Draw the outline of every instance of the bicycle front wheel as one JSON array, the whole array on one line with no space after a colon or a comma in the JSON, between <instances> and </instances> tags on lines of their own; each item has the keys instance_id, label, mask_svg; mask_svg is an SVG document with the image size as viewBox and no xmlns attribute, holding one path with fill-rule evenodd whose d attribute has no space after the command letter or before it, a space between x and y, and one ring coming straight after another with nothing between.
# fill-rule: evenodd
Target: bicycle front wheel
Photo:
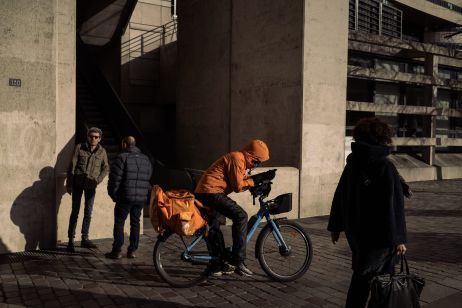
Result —
<instances>
[{"instance_id":1,"label":"bicycle front wheel","mask_svg":"<svg viewBox=\"0 0 462 308\"><path fill-rule=\"evenodd\" d=\"M308 269L311 263L312 255L312 247L310 237L300 225L294 222L285 220L281 220L276 223L282 239L277 239L278 235L275 235L270 225L267 225L262 231L257 241L256 248L259 262L265 273L273 279L279 281L292 281L301 277ZM281 246L281 240L286 244Z\"/></svg>"},{"instance_id":2,"label":"bicycle front wheel","mask_svg":"<svg viewBox=\"0 0 462 308\"><path fill-rule=\"evenodd\" d=\"M169 284L174 287L190 287L198 284L206 280L208 272L209 261L195 262L184 255L185 250L197 237L186 237L175 234L170 234L163 238L159 238L154 246L153 259L156 270L160 277ZM207 257L209 255L205 240L203 239L196 244L188 255L198 255Z\"/></svg>"}]
</instances>

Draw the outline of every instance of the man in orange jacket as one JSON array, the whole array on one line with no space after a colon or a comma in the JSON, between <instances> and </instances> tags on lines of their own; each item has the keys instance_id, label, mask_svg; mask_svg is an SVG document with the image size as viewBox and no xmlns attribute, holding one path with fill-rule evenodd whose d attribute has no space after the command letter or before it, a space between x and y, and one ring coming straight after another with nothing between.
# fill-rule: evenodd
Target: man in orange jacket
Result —
<instances>
[{"instance_id":1,"label":"man in orange jacket","mask_svg":"<svg viewBox=\"0 0 462 308\"><path fill-rule=\"evenodd\" d=\"M218 213L232 220L232 233L233 241L231 265L227 264L217 267L212 270L212 275L219 276L235 272L241 275L250 276L253 274L244 263L246 256L246 240L248 216L244 209L233 200L226 195L232 192L241 192L254 186L255 184L253 179L246 175L246 170L254 168L259 164L269 159L269 151L267 146L262 140L253 140L241 150L226 154L213 163L202 176L195 190L195 194L197 199ZM217 253L223 253L224 243L223 236L219 228L219 223L216 215L209 222L210 229L209 236L212 243L221 247L212 248L212 254Z\"/></svg>"}]
</instances>

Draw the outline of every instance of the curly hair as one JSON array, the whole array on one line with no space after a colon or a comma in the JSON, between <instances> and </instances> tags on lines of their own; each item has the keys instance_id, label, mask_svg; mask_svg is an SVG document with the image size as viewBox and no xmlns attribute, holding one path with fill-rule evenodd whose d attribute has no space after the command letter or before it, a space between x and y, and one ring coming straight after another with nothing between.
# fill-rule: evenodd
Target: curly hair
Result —
<instances>
[{"instance_id":1,"label":"curly hair","mask_svg":"<svg viewBox=\"0 0 462 308\"><path fill-rule=\"evenodd\" d=\"M386 123L382 121L375 117L371 117L369 118L364 118L358 121L353 131L353 136L354 140L371 144L382 145L388 145L392 143L392 139L391 139L394 134L394 129Z\"/></svg>"}]
</instances>

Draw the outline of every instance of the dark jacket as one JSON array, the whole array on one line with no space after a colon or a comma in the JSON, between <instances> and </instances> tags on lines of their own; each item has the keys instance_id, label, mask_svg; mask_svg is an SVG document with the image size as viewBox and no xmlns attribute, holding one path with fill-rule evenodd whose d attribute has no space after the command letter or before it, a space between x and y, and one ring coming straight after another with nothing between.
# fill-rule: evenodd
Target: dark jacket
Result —
<instances>
[{"instance_id":1,"label":"dark jacket","mask_svg":"<svg viewBox=\"0 0 462 308\"><path fill-rule=\"evenodd\" d=\"M128 148L117 156L111 166L111 170L109 175L108 188L108 193L114 202L119 203L142 204L146 204L148 201L148 196L151 185L150 184L150 180L152 173L152 167L150 161L146 155L142 154L140 150L135 146L133 146Z\"/></svg>"},{"instance_id":2,"label":"dark jacket","mask_svg":"<svg viewBox=\"0 0 462 308\"><path fill-rule=\"evenodd\" d=\"M404 201L403 192L398 171L392 163L386 158L389 154L389 148L385 146L373 145L355 141L352 145L352 152L347 159L347 163L339 182L333 200L328 226L328 230L332 232L345 232L350 243L354 241L358 249L364 251L395 246L406 242L406 227L404 211Z\"/></svg>"},{"instance_id":3,"label":"dark jacket","mask_svg":"<svg viewBox=\"0 0 462 308\"><path fill-rule=\"evenodd\" d=\"M102 146L98 144L93 153L87 143L82 143L76 145L72 159L67 174L66 187L72 188L74 185L81 188L90 189L96 188L97 184L101 183L104 178L109 172L109 167L107 155L105 150Z\"/></svg>"}]
</instances>

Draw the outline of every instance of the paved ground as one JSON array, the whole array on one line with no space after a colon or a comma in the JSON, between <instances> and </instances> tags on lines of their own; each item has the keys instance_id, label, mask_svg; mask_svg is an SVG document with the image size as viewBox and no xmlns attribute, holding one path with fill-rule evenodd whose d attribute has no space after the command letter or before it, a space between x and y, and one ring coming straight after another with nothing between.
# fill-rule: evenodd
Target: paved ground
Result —
<instances>
[{"instance_id":1,"label":"paved ground","mask_svg":"<svg viewBox=\"0 0 462 308\"><path fill-rule=\"evenodd\" d=\"M327 217L316 217L299 221L310 234L314 248L314 257L309 271L299 281L288 283L279 283L271 281L264 275L249 251L249 265L257 274L251 278L241 278L234 275L223 279L211 279L202 285L188 289L173 289L161 281L153 268L151 258L155 235L149 228L149 224L146 220L146 234L142 236L139 257L134 260L123 259L115 261L105 259L103 253L110 250L111 240L98 241L100 250L79 249L74 255L66 253L63 246L52 252L33 252L3 256L0 265L0 302L10 306L81 307L181 307L186 306L209 307L261 306L308 307L341 307L344 302L350 276L349 250L344 239L337 245L333 247L325 230ZM408 239L408 258L412 270L425 277L427 284L422 295L422 301L425 307L462 307L462 181L447 181L411 183L415 197L407 203ZM228 238L231 229L225 227ZM254 242L248 247L253 251Z\"/></svg>"}]
</instances>

